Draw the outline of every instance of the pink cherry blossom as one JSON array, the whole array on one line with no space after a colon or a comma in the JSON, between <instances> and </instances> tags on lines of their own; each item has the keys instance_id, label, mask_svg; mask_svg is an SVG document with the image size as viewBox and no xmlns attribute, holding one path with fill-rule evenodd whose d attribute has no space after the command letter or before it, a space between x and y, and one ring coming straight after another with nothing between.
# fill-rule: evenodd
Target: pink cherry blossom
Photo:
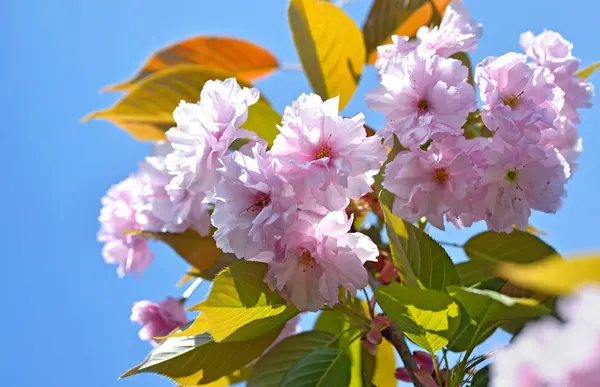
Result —
<instances>
[{"instance_id":1,"label":"pink cherry blossom","mask_svg":"<svg viewBox=\"0 0 600 387\"><path fill-rule=\"evenodd\" d=\"M285 173L301 198L313 198L317 204L331 211L340 210L348 206L350 198L358 198L369 192L374 181L373 176L377 174L388 153L378 136L366 137L364 116L360 113L352 118L344 118L338 115L338 97L323 101L317 94L303 95L285 109L279 135L275 139L270 153L281 161L285 169Z\"/></svg>"},{"instance_id":2,"label":"pink cherry blossom","mask_svg":"<svg viewBox=\"0 0 600 387\"><path fill-rule=\"evenodd\" d=\"M580 64L580 60L572 54L572 44L566 40L558 33L546 30L538 35L534 35L531 31L526 32L521 35L520 41L521 47L525 50L527 55L531 58L539 65L548 68L553 74L555 78L555 83L562 89L565 94L565 113L574 123L578 123L578 115L575 109L580 108L587 108L591 106L590 100L593 93L593 85L585 80L575 75Z\"/></svg>"},{"instance_id":3,"label":"pink cherry blossom","mask_svg":"<svg viewBox=\"0 0 600 387\"><path fill-rule=\"evenodd\" d=\"M566 322L562 323L553 318L547 317L527 325L509 346L499 352L494 358L491 364L490 377L491 387L505 386L536 387L541 385L551 387L594 387L600 385L600 328L598 324L598 309L600 305L600 287L595 284L582 287L571 297L559 300L557 307L560 316Z\"/></svg>"},{"instance_id":4,"label":"pink cherry blossom","mask_svg":"<svg viewBox=\"0 0 600 387\"><path fill-rule=\"evenodd\" d=\"M208 235L210 231L210 216L207 204L203 203L205 196L204 192L194 186L195 179L189 174L180 174L175 177L169 173L165 165L165 156L172 151L170 143L162 142L155 145L153 155L147 158L140 165L140 178L144 182L143 189L144 205L141 206L136 215L136 219L144 229L171 232L182 232L189 228L193 229L202 235ZM183 181L192 178L190 182Z\"/></svg>"},{"instance_id":5,"label":"pink cherry blossom","mask_svg":"<svg viewBox=\"0 0 600 387\"><path fill-rule=\"evenodd\" d=\"M332 305L339 303L339 285L354 294L357 290L366 286L368 282L368 276L363 264L367 261L375 261L378 254L377 246L365 235L360 233L348 233L353 219L348 219L344 211L337 211L327 214L315 227L313 219L304 217L305 213L301 213L296 221L286 233L283 245L274 260L269 263L269 269L264 279L272 289L276 290L292 304L301 310L316 311L325 304Z\"/></svg>"},{"instance_id":6,"label":"pink cherry blossom","mask_svg":"<svg viewBox=\"0 0 600 387\"><path fill-rule=\"evenodd\" d=\"M395 195L393 210L395 214L410 222L416 222L424 215L432 225L443 230L444 226L444 216L450 212L458 214L470 212L470 204L469 195L474 186L479 180L480 176L472 158L482 142L475 140L467 140L463 137L449 137L444 138L441 142L433 142L426 151L416 148L409 152L401 152L386 167L383 183L383 187Z\"/></svg>"},{"instance_id":7,"label":"pink cherry blossom","mask_svg":"<svg viewBox=\"0 0 600 387\"><path fill-rule=\"evenodd\" d=\"M98 241L105 243L102 252L105 262L119 265L117 272L120 277L132 272L139 276L153 260L153 255L149 248L146 238L142 236L123 233L130 230L140 230L141 226L136 219L136 212L143 203L142 199L143 183L138 176L133 175L110 188L105 197L102 198L102 207L99 219L101 227L98 233Z\"/></svg>"},{"instance_id":8,"label":"pink cherry blossom","mask_svg":"<svg viewBox=\"0 0 600 387\"><path fill-rule=\"evenodd\" d=\"M416 49L417 45L409 40L408 36L403 36L393 35L391 44L382 45L377 47L377 59L374 65L379 74L385 73L390 65L399 61L408 54Z\"/></svg>"},{"instance_id":9,"label":"pink cherry blossom","mask_svg":"<svg viewBox=\"0 0 600 387\"><path fill-rule=\"evenodd\" d=\"M475 81L478 85L483 106L482 118L485 125L492 131L497 130L502 139L511 144L517 144L523 141L537 143L541 137L541 130L546 128L553 127L553 123L564 104L564 92L554 82L554 76L547 68L526 64L526 56L516 53L508 53L500 57L488 57L476 67Z\"/></svg>"},{"instance_id":10,"label":"pink cherry blossom","mask_svg":"<svg viewBox=\"0 0 600 387\"><path fill-rule=\"evenodd\" d=\"M158 303L145 300L134 303L130 320L143 326L139 333L140 340L148 341L154 346L158 344L161 337L166 336L175 329L183 325L187 322L187 318L183 304L178 300L170 297Z\"/></svg>"},{"instance_id":11,"label":"pink cherry blossom","mask_svg":"<svg viewBox=\"0 0 600 387\"><path fill-rule=\"evenodd\" d=\"M428 27L424 26L419 29L417 36L420 40L418 51L424 53L434 53L441 56L448 57L459 52L469 52L474 51L477 47L478 41L482 34L482 26L471 19L465 6L457 2L453 2L447 7L439 27L437 26L430 30Z\"/></svg>"},{"instance_id":12,"label":"pink cherry blossom","mask_svg":"<svg viewBox=\"0 0 600 387\"><path fill-rule=\"evenodd\" d=\"M238 151L223 159L224 166L218 170L223 175L223 180L215 186L215 208L212 215L212 223L218 230L213 234L218 246L225 252L233 253L239 258L251 259L261 253L274 251L275 242L283 235L284 228L293 221L293 217L297 212L293 189L281 174L282 168L278 160L264 153L264 145L255 144L252 157L245 155Z\"/></svg>"},{"instance_id":13,"label":"pink cherry blossom","mask_svg":"<svg viewBox=\"0 0 600 387\"><path fill-rule=\"evenodd\" d=\"M548 213L555 213L561 207L562 198L566 196L565 184L570 175L570 170L568 164L562 155L553 147L548 148L541 145L524 144L517 146L506 144L499 138L494 137L485 152L485 158L484 164L479 166L484 171L479 185L472 195L472 214L486 221L489 229L497 231L511 232L515 224L519 229L526 230L531 210L534 209Z\"/></svg>"},{"instance_id":14,"label":"pink cherry blossom","mask_svg":"<svg viewBox=\"0 0 600 387\"><path fill-rule=\"evenodd\" d=\"M232 142L239 138L258 139L254 133L238 128L246 121L248 114L248 107L258 101L259 95L258 90L254 88L250 89L239 86L235 78L230 78L223 81L216 80L206 82L204 86L198 103L187 103L182 101L173 114L177 127L170 129L166 134L174 149L173 153L169 154L166 159L167 168L173 172L184 174L193 174L193 178L187 177L181 180L189 184L194 179L193 185L203 191L210 191L221 177L217 170L221 165L219 158L227 154Z\"/></svg>"},{"instance_id":15,"label":"pink cherry blossom","mask_svg":"<svg viewBox=\"0 0 600 387\"><path fill-rule=\"evenodd\" d=\"M392 64L382 76L380 86L367 93L366 100L370 108L384 113L386 121L385 127L378 132L385 140L387 145L393 145L393 134L397 135L402 145L409 147L421 145L431 138L436 140L446 135L462 135L462 126L466 121L468 114L476 109L476 101L473 87L467 82L468 70L460 61L439 56L421 56L413 51L400 61Z\"/></svg>"},{"instance_id":16,"label":"pink cherry blossom","mask_svg":"<svg viewBox=\"0 0 600 387\"><path fill-rule=\"evenodd\" d=\"M541 143L550 147L554 147L567 161L572 172L576 171L578 167L577 160L583 150L582 140L578 133L578 130L567 117L560 115L555 122L556 129L547 129L542 132L542 136Z\"/></svg>"}]
</instances>

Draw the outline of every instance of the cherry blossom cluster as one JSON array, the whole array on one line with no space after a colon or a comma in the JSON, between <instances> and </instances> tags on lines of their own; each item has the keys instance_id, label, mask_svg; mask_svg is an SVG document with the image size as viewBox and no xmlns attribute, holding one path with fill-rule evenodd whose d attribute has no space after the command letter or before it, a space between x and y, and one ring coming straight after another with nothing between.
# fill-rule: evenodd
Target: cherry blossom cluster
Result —
<instances>
[{"instance_id":1,"label":"cherry blossom cluster","mask_svg":"<svg viewBox=\"0 0 600 387\"><path fill-rule=\"evenodd\" d=\"M534 323L529 323L513 341L510 345L498 353L491 364L490 379L492 387L511 386L533 387L537 386L560 387L594 387L600 385L600 327L598 323L600 302L600 288L596 285L589 285L582 288L575 294L566 299L561 299L557 304L557 311L563 323L551 317L546 317Z\"/></svg>"},{"instance_id":2,"label":"cherry blossom cluster","mask_svg":"<svg viewBox=\"0 0 600 387\"><path fill-rule=\"evenodd\" d=\"M575 126L579 121L577 109L591 106L592 85L575 75L580 61L572 55L572 45L555 32L546 31L537 36L530 32L522 34L520 43L526 54L508 53L499 57L488 57L476 66L473 85L469 81L469 69L451 55L475 50L482 32L481 26L474 22L461 4L453 3L447 9L440 26L433 29L422 28L413 42L406 37L394 36L392 44L379 47L376 65L381 84L366 96L369 107L385 114L385 126L379 132L388 146L393 146L395 137L404 148L386 167L383 187L395 195L393 212L406 220L415 222L424 217L435 227L443 229L448 221L460 228L484 220L490 230L510 232L515 228L526 229L532 209L553 214L561 207L562 198L566 196L565 184L576 167L576 160L581 150L581 141ZM492 136L484 137L467 132L472 127L482 128ZM478 108L474 85L478 88L482 106Z\"/></svg>"},{"instance_id":3,"label":"cherry blossom cluster","mask_svg":"<svg viewBox=\"0 0 600 387\"><path fill-rule=\"evenodd\" d=\"M222 252L235 254L238 258L268 263L269 269L264 280L300 310L317 310L325 304L337 304L340 286L352 292L367 285L367 273L363 265L368 260L375 261L379 253L376 246L366 235L350 232L353 219L344 212L350 201L372 191L371 187L388 153L378 136L367 137L362 113L350 118L339 117L337 98L324 101L317 95L303 95L286 108L279 131L270 150L257 135L241 128L248 117L248 108L259 100L258 90L239 86L234 78L223 81L210 81L205 84L198 103L181 102L173 114L177 125L166 133L169 143L156 144L153 154L140 164L139 172L112 188L103 201L99 239L105 243L104 255L107 262L119 264L119 274L143 271L153 259L144 238L124 231L133 230L182 232L190 228L202 235L210 235L211 225L216 229L213 236ZM233 152L232 145L239 139L250 141Z\"/></svg>"}]
</instances>

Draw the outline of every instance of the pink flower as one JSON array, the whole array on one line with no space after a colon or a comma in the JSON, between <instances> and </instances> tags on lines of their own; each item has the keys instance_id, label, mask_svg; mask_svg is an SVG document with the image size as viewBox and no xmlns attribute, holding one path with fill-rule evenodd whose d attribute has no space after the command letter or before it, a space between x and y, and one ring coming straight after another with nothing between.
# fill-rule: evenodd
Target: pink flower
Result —
<instances>
[{"instance_id":1,"label":"pink flower","mask_svg":"<svg viewBox=\"0 0 600 387\"><path fill-rule=\"evenodd\" d=\"M393 161L387 164L383 183L383 187L396 195L392 209L395 214L410 222L416 222L424 215L432 225L443 230L445 215L450 212L458 214L470 211L469 194L479 180L480 176L472 158L475 151L481 148L479 141L467 140L463 137L445 137L441 142L433 142L426 151L416 148L409 152L400 152Z\"/></svg>"},{"instance_id":2,"label":"pink flower","mask_svg":"<svg viewBox=\"0 0 600 387\"><path fill-rule=\"evenodd\" d=\"M183 304L178 300L170 297L158 303L147 301L140 301L133 304L130 320L143 326L139 333L140 340L148 341L155 346L160 342L160 337L166 336L175 329L183 325L187 322L187 318Z\"/></svg>"},{"instance_id":3,"label":"pink flower","mask_svg":"<svg viewBox=\"0 0 600 387\"><path fill-rule=\"evenodd\" d=\"M576 123L578 122L577 112L573 109L591 107L590 99L593 94L593 85L585 80L575 75L580 64L580 60L576 57L572 55L572 44L566 40L558 33L547 30L536 36L530 31L526 32L521 35L520 42L522 48L526 51L527 55L531 58L539 65L548 68L553 74L555 78L555 83L562 89L565 94L565 104L569 111L570 118Z\"/></svg>"},{"instance_id":4,"label":"pink flower","mask_svg":"<svg viewBox=\"0 0 600 387\"><path fill-rule=\"evenodd\" d=\"M364 127L364 116L360 114L348 119L338 115L338 97L324 101L316 94L308 95L304 94L285 109L279 135L275 139L270 154L282 161L286 174L300 198L314 199L317 204L331 211L340 210L348 206L350 198L358 198L371 191L374 175L377 174L388 153L378 136L367 137Z\"/></svg>"},{"instance_id":5,"label":"pink flower","mask_svg":"<svg viewBox=\"0 0 600 387\"><path fill-rule=\"evenodd\" d=\"M466 121L468 114L476 109L474 89L467 81L468 70L460 61L439 56L421 56L413 51L400 61L394 64L382 75L380 86L367 93L366 100L370 108L384 113L386 120L386 126L378 132L385 140L387 145L393 145L393 134L397 135L402 145L409 147L421 145L431 138L437 140L445 135L462 135L462 126Z\"/></svg>"},{"instance_id":6,"label":"pink flower","mask_svg":"<svg viewBox=\"0 0 600 387\"><path fill-rule=\"evenodd\" d=\"M145 238L138 235L126 235L124 231L141 229L141 225L136 221L136 212L143 203L141 200L143 184L138 176L133 175L123 181L111 187L102 201L102 207L99 219L101 227L98 233L98 241L105 243L102 252L105 262L119 265L117 272L120 277L132 272L139 276L153 260L153 255Z\"/></svg>"},{"instance_id":7,"label":"pink flower","mask_svg":"<svg viewBox=\"0 0 600 387\"><path fill-rule=\"evenodd\" d=\"M353 219L348 219L344 211L330 212L315 227L313 219L305 217L306 213L301 213L299 218L286 234L282 245L275 259L271 261L265 279L271 289L276 290L292 304L301 310L316 311L325 304L332 305L339 303L339 290L340 286L355 294L357 290L366 286L368 282L368 276L363 264L367 261L375 261L378 254L377 246L366 236L360 233L348 233Z\"/></svg>"},{"instance_id":8,"label":"pink flower","mask_svg":"<svg viewBox=\"0 0 600 387\"><path fill-rule=\"evenodd\" d=\"M550 317L528 324L509 346L499 352L491 363L490 380L493 387L505 386L536 387L541 385L551 387L594 387L600 385L600 328L598 324L598 309L600 305L600 287L594 284L579 289L574 296L559 300L557 307L559 314L566 322L562 323Z\"/></svg>"},{"instance_id":9,"label":"pink flower","mask_svg":"<svg viewBox=\"0 0 600 387\"><path fill-rule=\"evenodd\" d=\"M439 27L435 27L431 30L425 26L421 27L417 33L420 43L417 49L420 53L436 54L441 56L448 57L459 52L469 52L474 51L477 47L478 41L482 34L482 26L474 21L470 19L468 12L462 4L454 2L447 7Z\"/></svg>"},{"instance_id":10,"label":"pink flower","mask_svg":"<svg viewBox=\"0 0 600 387\"><path fill-rule=\"evenodd\" d=\"M388 67L398 62L408 54L416 49L417 45L410 41L407 36L403 36L393 35L391 44L382 45L377 47L377 59L374 65L380 75L381 74L387 72Z\"/></svg>"},{"instance_id":11,"label":"pink flower","mask_svg":"<svg viewBox=\"0 0 600 387\"><path fill-rule=\"evenodd\" d=\"M566 116L560 115L555 122L556 130L548 129L542 131L542 136L541 143L548 146L553 147L566 159L572 172L577 171L577 160L583 150L582 141L577 129Z\"/></svg>"},{"instance_id":12,"label":"pink flower","mask_svg":"<svg viewBox=\"0 0 600 387\"><path fill-rule=\"evenodd\" d=\"M540 144L536 145L526 144L519 146L508 145L499 138L494 137L485 153L486 158L480 166L484 171L478 190L474 190L472 201L473 209L473 214L486 221L489 229L497 231L511 232L515 224L519 229L526 230L532 208L547 213L555 213L561 206L562 198L566 196L565 184L570 175L570 169L564 157L553 147L546 148Z\"/></svg>"},{"instance_id":13,"label":"pink flower","mask_svg":"<svg viewBox=\"0 0 600 387\"><path fill-rule=\"evenodd\" d=\"M193 185L202 191L210 191L221 177L217 170L221 165L219 159L227 153L231 144L238 138L258 139L255 134L239 128L247 119L248 107L256 102L259 98L258 90L254 88L250 89L240 87L234 77L222 81L217 80L206 82L202 90L199 102L195 104L182 101L173 114L177 127L169 130L166 134L175 151L166 157L167 168L172 172L186 174L193 174L194 178L187 177L182 180L188 183L195 179Z\"/></svg>"},{"instance_id":14,"label":"pink flower","mask_svg":"<svg viewBox=\"0 0 600 387\"><path fill-rule=\"evenodd\" d=\"M541 138L541 129L552 128L558 113L562 108L564 103L564 93L554 82L554 77L548 69L527 64L525 55L513 53L508 53L500 57L488 57L476 67L475 81L478 85L483 106L482 118L485 125L492 131L497 130L502 139L511 144L517 144L523 141L537 143Z\"/></svg>"},{"instance_id":15,"label":"pink flower","mask_svg":"<svg viewBox=\"0 0 600 387\"><path fill-rule=\"evenodd\" d=\"M193 229L202 235L208 235L210 231L210 216L207 205L203 201L205 197L204 192L194 186L195 178L190 183L183 180L194 177L189 174L180 174L175 177L168 172L165 165L165 156L172 151L170 144L165 142L156 144L152 156L148 157L140 165L140 179L144 182L143 189L144 205L141 206L136 215L136 219L144 229L171 232L182 232L189 228Z\"/></svg>"},{"instance_id":16,"label":"pink flower","mask_svg":"<svg viewBox=\"0 0 600 387\"><path fill-rule=\"evenodd\" d=\"M217 231L213 234L218 246L225 252L233 253L239 258L251 259L262 253L273 253L275 243L283 234L284 228L291 222L296 212L293 189L281 175L281 166L278 160L265 153L262 145L256 144L253 149L253 158L237 151L223 160L224 166L218 170L223 175L223 180L215 186L215 207L211 220Z\"/></svg>"}]
</instances>

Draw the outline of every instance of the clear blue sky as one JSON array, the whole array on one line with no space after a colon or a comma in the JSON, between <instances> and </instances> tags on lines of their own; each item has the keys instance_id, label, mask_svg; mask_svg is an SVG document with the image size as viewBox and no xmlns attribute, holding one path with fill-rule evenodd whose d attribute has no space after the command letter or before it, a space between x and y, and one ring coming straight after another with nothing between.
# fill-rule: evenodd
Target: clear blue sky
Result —
<instances>
[{"instance_id":1,"label":"clear blue sky","mask_svg":"<svg viewBox=\"0 0 600 387\"><path fill-rule=\"evenodd\" d=\"M4 269L0 286L3 296L0 328L3 337L0 355L1 385L24 387L44 386L71 387L162 387L172 383L155 376L139 376L117 382L118 375L144 358L150 347L136 337L139 327L129 322L130 304L139 299L157 300L182 292L174 286L187 266L162 246L156 249L157 259L138 281L132 277L118 279L114 266L104 265L95 237L101 198L109 186L123 179L149 151L149 145L134 141L129 135L106 122L99 121L80 126L77 121L88 112L111 105L120 95L98 93L101 87L128 78L151 52L173 41L197 34L220 34L247 38L271 49L282 62L298 63L287 24L285 0L233 1L180 0L170 2L162 0L22 0L0 2L0 46L2 51L0 101L6 142L1 156L7 178L0 192L4 221L1 228ZM465 0L474 18L484 24L484 35L474 60L518 49L519 32L547 28L556 29L575 44L575 53L587 64L600 59L598 14L600 6L597 0L519 0L483 1ZM568 185L569 197L557 216L534 215L532 224L550 233L548 239L560 252L600 248L595 218L600 212L597 190L600 160L600 105L582 113L581 131L586 149L580 161L580 170ZM278 110L310 88L301 73L279 72L257 84ZM376 82L373 69L367 69L361 88L344 113L366 112L369 124L377 128L382 117L368 112L361 96ZM361 0L345 8L361 24L369 3ZM464 241L473 231L450 232L446 240ZM593 78L600 85L600 73Z\"/></svg>"}]
</instances>

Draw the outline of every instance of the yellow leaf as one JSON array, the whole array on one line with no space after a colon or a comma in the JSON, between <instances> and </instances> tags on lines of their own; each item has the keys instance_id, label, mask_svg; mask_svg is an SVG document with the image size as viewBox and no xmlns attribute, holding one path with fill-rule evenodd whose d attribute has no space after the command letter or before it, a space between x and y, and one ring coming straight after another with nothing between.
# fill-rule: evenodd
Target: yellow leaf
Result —
<instances>
[{"instance_id":1,"label":"yellow leaf","mask_svg":"<svg viewBox=\"0 0 600 387\"><path fill-rule=\"evenodd\" d=\"M140 235L156 240L162 241L166 243L191 265L201 271L209 269L214 264L218 257L222 254L221 250L217 248L215 240L210 236L203 237L193 230L188 230L183 233L150 232L142 231L132 231L128 233Z\"/></svg>"},{"instance_id":2,"label":"yellow leaf","mask_svg":"<svg viewBox=\"0 0 600 387\"><path fill-rule=\"evenodd\" d=\"M89 114L81 120L84 122L94 118L107 120L124 129L137 139L145 141L156 141L165 139L164 133L176 124L173 119L173 111L182 100L192 103L197 102L204 84L209 80L222 80L232 76L226 73L196 65L183 64L165 69L146 77L134 86L129 93L109 109L97 111ZM255 132L270 143L278 133L276 126L282 118L270 105L266 99L262 98L249 108L248 121L241 127ZM244 87L249 85L241 83Z\"/></svg>"},{"instance_id":3,"label":"yellow leaf","mask_svg":"<svg viewBox=\"0 0 600 387\"><path fill-rule=\"evenodd\" d=\"M527 228L527 232L532 233L530 234L535 234L543 236L547 236L548 234L544 231L533 226L529 224Z\"/></svg>"},{"instance_id":4,"label":"yellow leaf","mask_svg":"<svg viewBox=\"0 0 600 387\"><path fill-rule=\"evenodd\" d=\"M181 64L195 64L208 69L212 69L235 76L239 79L248 82L265 75L276 69L279 65L275 57L265 49L252 43L243 40L223 37L205 36L197 36L166 47L153 54L130 80L114 85L106 87L103 91L110 91L129 90L138 82L156 72Z\"/></svg>"},{"instance_id":5,"label":"yellow leaf","mask_svg":"<svg viewBox=\"0 0 600 387\"><path fill-rule=\"evenodd\" d=\"M376 386L384 387L385 386L395 386L397 382L395 378L394 373L396 366L395 351L393 346L387 340L383 340L377 347L375 358L375 369L372 382Z\"/></svg>"},{"instance_id":6,"label":"yellow leaf","mask_svg":"<svg viewBox=\"0 0 600 387\"><path fill-rule=\"evenodd\" d=\"M288 11L289 23L292 31L293 39L308 79L314 91L325 99L339 96L340 110L348 103L356 88L362 72L365 60L365 49L361 31L351 18L344 13L340 8L330 3L314 0L291 0Z\"/></svg>"},{"instance_id":7,"label":"yellow leaf","mask_svg":"<svg viewBox=\"0 0 600 387\"><path fill-rule=\"evenodd\" d=\"M170 337L180 337L193 336L200 335L208 331L209 326L208 325L208 321L204 314L199 314L196 318L187 329L184 329L170 335ZM189 310L193 308L188 308Z\"/></svg>"},{"instance_id":8,"label":"yellow leaf","mask_svg":"<svg viewBox=\"0 0 600 387\"><path fill-rule=\"evenodd\" d=\"M438 14L442 16L447 6L452 0L412 0L408 1L392 0L375 0L363 27L363 32L368 58L367 63L374 64L377 57L377 47L392 42L391 36L394 35L414 37L418 29L425 25L429 25L435 15L433 11L432 3L435 4Z\"/></svg>"},{"instance_id":9,"label":"yellow leaf","mask_svg":"<svg viewBox=\"0 0 600 387\"><path fill-rule=\"evenodd\" d=\"M498 268L498 275L512 283L518 286L547 294L558 295L569 293L578 287L587 283L600 283L600 254L593 254L574 257L564 260L556 256L532 264L522 265L507 263L501 264Z\"/></svg>"},{"instance_id":10,"label":"yellow leaf","mask_svg":"<svg viewBox=\"0 0 600 387\"><path fill-rule=\"evenodd\" d=\"M586 79L594 73L599 67L600 69L600 62L597 62L577 72L575 75L584 79Z\"/></svg>"}]
</instances>

